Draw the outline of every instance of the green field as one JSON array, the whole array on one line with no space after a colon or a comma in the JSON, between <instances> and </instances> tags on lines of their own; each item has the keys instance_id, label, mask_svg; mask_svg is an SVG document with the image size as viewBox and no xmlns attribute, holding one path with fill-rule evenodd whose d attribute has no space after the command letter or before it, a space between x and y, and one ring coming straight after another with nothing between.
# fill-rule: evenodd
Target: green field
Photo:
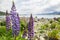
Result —
<instances>
[{"instance_id":1,"label":"green field","mask_svg":"<svg viewBox=\"0 0 60 40\"><path fill-rule=\"evenodd\" d=\"M41 21L38 23L39 24L33 27L35 28L34 31L37 30L37 32L35 32L34 40L38 39L37 40L41 37L38 36L45 36L43 38L46 40L60 40L59 37L60 39L60 18L56 18L58 19L56 20L48 19L50 20L46 19L47 20L48 20L44 25L43 22L45 21ZM14 40L14 38L12 34L12 29L11 29L8 31L6 31L6 22L5 21L1 21L0 24L0 40ZM22 38L23 32L24 34L24 29L25 27L28 32L27 28L27 24L24 20L20 20L21 23L19 24L21 25L20 28L20 32L16 39L17 40L28 40L24 38ZM33 22L37 23L38 21L37 22L35 21ZM44 20L44 19L43 18L43 20ZM27 37L27 36L26 35L26 37Z\"/></svg>"}]
</instances>

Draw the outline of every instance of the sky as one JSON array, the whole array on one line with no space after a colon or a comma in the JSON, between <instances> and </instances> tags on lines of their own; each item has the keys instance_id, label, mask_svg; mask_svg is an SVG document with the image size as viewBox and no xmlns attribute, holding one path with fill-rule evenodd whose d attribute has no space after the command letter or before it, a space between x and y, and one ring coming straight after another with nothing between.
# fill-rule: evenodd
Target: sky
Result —
<instances>
[{"instance_id":1,"label":"sky","mask_svg":"<svg viewBox=\"0 0 60 40\"><path fill-rule=\"evenodd\" d=\"M32 14L30 13L35 14L47 13L56 11L60 11L60 0L14 0L16 8L18 13L21 14ZM0 0L0 11L4 11L5 12L7 10L10 12L12 4L12 2L13 0Z\"/></svg>"}]
</instances>

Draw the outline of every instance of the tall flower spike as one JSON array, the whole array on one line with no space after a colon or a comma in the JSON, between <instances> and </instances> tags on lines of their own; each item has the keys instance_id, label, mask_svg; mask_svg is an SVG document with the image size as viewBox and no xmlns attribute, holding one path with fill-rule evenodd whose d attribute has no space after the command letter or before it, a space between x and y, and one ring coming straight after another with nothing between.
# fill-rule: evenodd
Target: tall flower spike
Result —
<instances>
[{"instance_id":1,"label":"tall flower spike","mask_svg":"<svg viewBox=\"0 0 60 40\"><path fill-rule=\"evenodd\" d=\"M10 11L11 15L12 25L13 36L18 36L20 29L20 21L17 11L16 13L16 8L14 3L14 1L11 9L11 13Z\"/></svg>"},{"instance_id":2,"label":"tall flower spike","mask_svg":"<svg viewBox=\"0 0 60 40\"><path fill-rule=\"evenodd\" d=\"M10 30L11 26L10 19L10 17L7 10L6 13L6 29L7 31Z\"/></svg>"},{"instance_id":3,"label":"tall flower spike","mask_svg":"<svg viewBox=\"0 0 60 40\"><path fill-rule=\"evenodd\" d=\"M11 10L16 11L16 8L14 2L12 2L12 6Z\"/></svg>"},{"instance_id":4,"label":"tall flower spike","mask_svg":"<svg viewBox=\"0 0 60 40\"><path fill-rule=\"evenodd\" d=\"M28 40L33 40L34 34L34 23L33 18L31 13L30 19L28 25Z\"/></svg>"}]
</instances>

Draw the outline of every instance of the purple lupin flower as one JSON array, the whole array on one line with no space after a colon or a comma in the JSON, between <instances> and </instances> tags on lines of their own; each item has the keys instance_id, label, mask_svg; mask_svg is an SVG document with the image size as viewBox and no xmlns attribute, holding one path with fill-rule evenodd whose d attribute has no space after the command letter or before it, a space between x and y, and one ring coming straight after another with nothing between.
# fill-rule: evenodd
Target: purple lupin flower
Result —
<instances>
[{"instance_id":1,"label":"purple lupin flower","mask_svg":"<svg viewBox=\"0 0 60 40\"><path fill-rule=\"evenodd\" d=\"M30 19L28 25L28 40L33 40L34 34L34 23L33 18L31 13Z\"/></svg>"},{"instance_id":2,"label":"purple lupin flower","mask_svg":"<svg viewBox=\"0 0 60 40\"><path fill-rule=\"evenodd\" d=\"M10 30L11 26L10 19L10 17L7 10L6 13L6 29L7 31Z\"/></svg>"},{"instance_id":3,"label":"purple lupin flower","mask_svg":"<svg viewBox=\"0 0 60 40\"><path fill-rule=\"evenodd\" d=\"M16 13L16 8L14 3L14 1L11 9L11 13L10 11L11 15L12 25L13 36L18 36L20 29L20 21L17 11Z\"/></svg>"}]
</instances>

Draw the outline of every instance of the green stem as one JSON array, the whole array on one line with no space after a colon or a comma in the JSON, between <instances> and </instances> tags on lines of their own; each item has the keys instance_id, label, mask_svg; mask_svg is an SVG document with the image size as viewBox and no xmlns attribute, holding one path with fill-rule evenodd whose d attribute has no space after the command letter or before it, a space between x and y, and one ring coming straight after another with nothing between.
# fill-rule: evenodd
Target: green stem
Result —
<instances>
[{"instance_id":1,"label":"green stem","mask_svg":"<svg viewBox=\"0 0 60 40\"><path fill-rule=\"evenodd\" d=\"M14 40L16 40L16 35L14 35Z\"/></svg>"}]
</instances>

